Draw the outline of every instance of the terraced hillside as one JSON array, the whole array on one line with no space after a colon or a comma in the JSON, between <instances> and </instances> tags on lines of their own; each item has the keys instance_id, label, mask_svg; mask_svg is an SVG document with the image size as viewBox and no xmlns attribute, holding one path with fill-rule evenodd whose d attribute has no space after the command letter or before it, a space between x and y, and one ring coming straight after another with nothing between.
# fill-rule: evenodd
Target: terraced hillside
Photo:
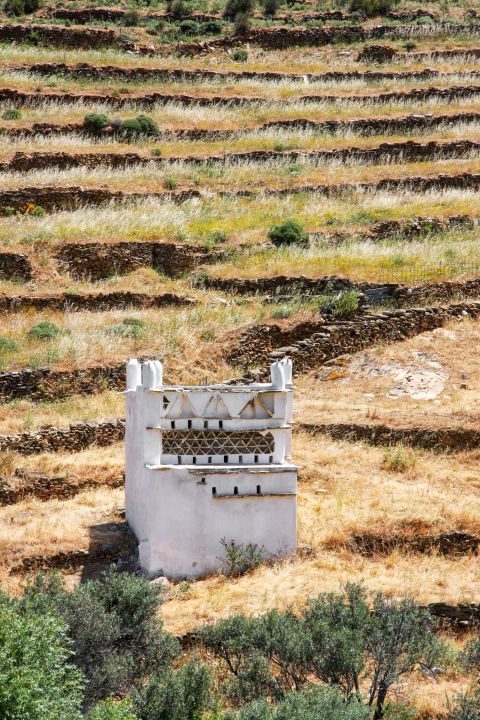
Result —
<instances>
[{"instance_id":1,"label":"terraced hillside","mask_svg":"<svg viewBox=\"0 0 480 720\"><path fill-rule=\"evenodd\" d=\"M58 6L49 0L32 14L17 13L11 1L0 27L0 399L0 517L2 586L16 592L28 571L57 567L74 583L112 562L135 567L135 547L123 518L123 390L128 357L162 356L170 380L182 383L261 378L273 357L292 356L297 384L295 459L301 465L298 556L260 567L238 580L220 575L172 589L163 611L167 627L179 634L238 609L254 613L273 606L300 605L311 595L355 579L395 597L409 592L458 629L479 618L480 584L478 341L480 330L480 20L473 6L400 2L383 17L370 17L323 3L280 4L271 15L260 5L247 21L225 15L224 3L155 2L136 8L129 2L89 8L71 0ZM406 697L426 713L443 711L446 694L467 682L454 674L432 688L424 677L407 688ZM287 220L295 220L304 230L292 244L268 231Z\"/></svg>"}]
</instances>

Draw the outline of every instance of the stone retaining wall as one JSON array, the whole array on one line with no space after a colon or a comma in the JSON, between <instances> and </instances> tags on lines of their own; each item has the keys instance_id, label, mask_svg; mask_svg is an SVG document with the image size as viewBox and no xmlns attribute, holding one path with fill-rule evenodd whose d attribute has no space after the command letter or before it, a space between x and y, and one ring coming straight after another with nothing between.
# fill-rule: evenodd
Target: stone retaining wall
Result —
<instances>
[{"instance_id":1,"label":"stone retaining wall","mask_svg":"<svg viewBox=\"0 0 480 720\"><path fill-rule=\"evenodd\" d=\"M0 312L16 312L32 310L43 310L48 309L68 312L79 311L88 311L97 312L130 307L142 308L174 306L188 306L196 303L193 298L167 293L160 295L151 295L126 291L118 291L114 292L89 294L65 293L37 296L18 295L14 296L0 296Z\"/></svg>"},{"instance_id":2,"label":"stone retaining wall","mask_svg":"<svg viewBox=\"0 0 480 720\"><path fill-rule=\"evenodd\" d=\"M0 172L24 172L55 167L62 170L80 167L94 168L101 167L122 168L141 165L155 165L162 168L181 163L195 166L212 165L232 165L241 163L278 161L292 163L305 163L314 165L331 163L386 164L452 159L462 159L477 155L480 149L480 142L469 140L416 142L409 140L393 143L384 143L375 147L351 147L329 150L303 151L299 150L291 151L260 150L199 156L194 155L154 158L131 152L80 153L56 152L17 152L11 160L0 164Z\"/></svg>"},{"instance_id":3,"label":"stone retaining wall","mask_svg":"<svg viewBox=\"0 0 480 720\"><path fill-rule=\"evenodd\" d=\"M447 531L434 535L409 535L405 533L396 532L387 536L368 533L353 535L348 542L348 547L354 551L368 557L390 554L396 550L403 550L414 553L427 554L433 553L448 556L463 556L469 554L476 554L480 546L480 538L475 535L461 531Z\"/></svg>"},{"instance_id":4,"label":"stone retaining wall","mask_svg":"<svg viewBox=\"0 0 480 720\"><path fill-rule=\"evenodd\" d=\"M84 188L80 186L67 187L47 186L30 186L16 189L0 191L0 214L4 213L8 207L23 213L32 204L40 206L45 210L51 212L58 210L74 210L86 205L91 206L99 206L114 202L136 201L149 197L156 197L163 200L181 203L195 197L199 197L200 193L195 190L188 190L177 192L169 192L127 193L120 191L113 191L106 188Z\"/></svg>"},{"instance_id":5,"label":"stone retaining wall","mask_svg":"<svg viewBox=\"0 0 480 720\"><path fill-rule=\"evenodd\" d=\"M32 400L57 400L73 394L82 394L86 395L109 389L124 390L126 376L125 363L115 365L97 366L67 370L55 370L48 368L28 369L0 372L0 401L8 401L23 398L28 398Z\"/></svg>"},{"instance_id":6,"label":"stone retaining wall","mask_svg":"<svg viewBox=\"0 0 480 720\"><path fill-rule=\"evenodd\" d=\"M20 25L0 24L0 42L5 43L49 45L56 47L87 49L96 49L112 47L117 47L124 50L131 50L135 49L134 43L121 40L117 31L109 28L78 28L53 25L36 24Z\"/></svg>"},{"instance_id":7,"label":"stone retaining wall","mask_svg":"<svg viewBox=\"0 0 480 720\"><path fill-rule=\"evenodd\" d=\"M6 484L0 486L0 505L9 505L17 503L27 498L33 497L41 501L48 501L55 498L62 499L70 498L85 490L100 487L118 488L124 485L124 475L109 479L105 482L99 483L92 480L77 481L73 478L62 476L48 476L40 474L32 474L17 470L14 475L19 481L16 485Z\"/></svg>"},{"instance_id":8,"label":"stone retaining wall","mask_svg":"<svg viewBox=\"0 0 480 720\"><path fill-rule=\"evenodd\" d=\"M59 429L55 427L49 427L33 432L29 432L13 435L6 435L0 436L0 452L14 452L20 455L30 455L48 452L79 452L93 445L102 446L107 446L123 440L125 429L125 422L122 418L115 420L78 422L71 424L68 429Z\"/></svg>"},{"instance_id":9,"label":"stone retaining wall","mask_svg":"<svg viewBox=\"0 0 480 720\"><path fill-rule=\"evenodd\" d=\"M403 445L436 451L463 452L480 448L480 431L465 428L425 428L421 427L397 428L379 424L333 423L326 424L298 423L295 428L313 435L327 435L337 440L342 440L350 442L364 442L377 446L389 446Z\"/></svg>"},{"instance_id":10,"label":"stone retaining wall","mask_svg":"<svg viewBox=\"0 0 480 720\"><path fill-rule=\"evenodd\" d=\"M476 318L480 316L480 302L470 303L463 302L443 307L419 308L389 310L379 314L366 313L348 320L329 321L325 319L321 319L315 323L301 323L290 327L277 324L257 325L250 328L238 336L226 349L225 356L228 362L239 365L245 368L265 365L287 356L292 358L296 372L303 372L320 365L340 355L353 353L375 344L399 341L442 326L453 319L467 317Z\"/></svg>"},{"instance_id":11,"label":"stone retaining wall","mask_svg":"<svg viewBox=\"0 0 480 720\"><path fill-rule=\"evenodd\" d=\"M22 280L26 282L31 281L33 273L31 263L27 256L18 253L6 252L0 252L0 280Z\"/></svg>"},{"instance_id":12,"label":"stone retaining wall","mask_svg":"<svg viewBox=\"0 0 480 720\"><path fill-rule=\"evenodd\" d=\"M217 254L207 252L203 248L191 245L162 242L147 242L134 241L108 244L104 243L76 243L64 244L56 254L59 271L69 273L73 278L88 279L93 281L107 278L116 275L123 275L142 267L151 267L172 277L179 277L189 272L203 262L214 262L217 258Z\"/></svg>"}]
</instances>

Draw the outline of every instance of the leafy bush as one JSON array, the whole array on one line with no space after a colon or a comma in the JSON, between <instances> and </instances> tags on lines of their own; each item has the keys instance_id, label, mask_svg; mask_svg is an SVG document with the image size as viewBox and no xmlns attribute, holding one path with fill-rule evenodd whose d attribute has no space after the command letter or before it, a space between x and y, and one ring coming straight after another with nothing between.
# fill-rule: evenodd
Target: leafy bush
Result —
<instances>
[{"instance_id":1,"label":"leafy bush","mask_svg":"<svg viewBox=\"0 0 480 720\"><path fill-rule=\"evenodd\" d=\"M227 574L234 576L239 576L258 566L264 558L265 554L265 548L250 543L246 544L240 543L236 543L234 540L228 541L223 537L221 544L225 551L225 557L220 558L225 565Z\"/></svg>"},{"instance_id":2,"label":"leafy bush","mask_svg":"<svg viewBox=\"0 0 480 720\"><path fill-rule=\"evenodd\" d=\"M177 182L172 178L165 178L163 182L163 187L167 190L172 191L176 189L177 187Z\"/></svg>"},{"instance_id":3,"label":"leafy bush","mask_svg":"<svg viewBox=\"0 0 480 720\"><path fill-rule=\"evenodd\" d=\"M248 54L247 50L241 49L235 49L232 55L232 59L236 62L246 62L248 59Z\"/></svg>"},{"instance_id":4,"label":"leafy bush","mask_svg":"<svg viewBox=\"0 0 480 720\"><path fill-rule=\"evenodd\" d=\"M110 325L105 328L105 333L123 337L130 337L137 338L141 336L146 332L147 326L143 321L135 318L125 318L119 323Z\"/></svg>"},{"instance_id":5,"label":"leafy bush","mask_svg":"<svg viewBox=\"0 0 480 720\"><path fill-rule=\"evenodd\" d=\"M274 708L264 700L259 700L241 709L236 720L368 720L370 713L368 707L357 701L346 702L337 689L314 688L301 693L292 693L287 696L284 701Z\"/></svg>"},{"instance_id":6,"label":"leafy bush","mask_svg":"<svg viewBox=\"0 0 480 720\"><path fill-rule=\"evenodd\" d=\"M18 347L17 343L13 340L4 337L0 337L0 353L15 351Z\"/></svg>"},{"instance_id":7,"label":"leafy bush","mask_svg":"<svg viewBox=\"0 0 480 720\"><path fill-rule=\"evenodd\" d=\"M128 139L132 139L141 136L153 136L159 134L159 129L157 123L150 117L142 114L137 117L138 118L125 120L120 123L119 129L122 136Z\"/></svg>"},{"instance_id":8,"label":"leafy bush","mask_svg":"<svg viewBox=\"0 0 480 720\"><path fill-rule=\"evenodd\" d=\"M2 114L2 119L7 120L14 120L21 119L22 115L21 111L17 109L11 108L7 108Z\"/></svg>"},{"instance_id":9,"label":"leafy bush","mask_svg":"<svg viewBox=\"0 0 480 720\"><path fill-rule=\"evenodd\" d=\"M210 19L203 23L201 27L202 27L202 32L206 34L215 35L221 34L222 30L222 25L220 21L215 19Z\"/></svg>"},{"instance_id":10,"label":"leafy bush","mask_svg":"<svg viewBox=\"0 0 480 720\"><path fill-rule=\"evenodd\" d=\"M99 113L90 113L85 116L83 124L85 129L89 132L95 134L101 134L106 127L110 124L110 120L105 114Z\"/></svg>"},{"instance_id":11,"label":"leafy bush","mask_svg":"<svg viewBox=\"0 0 480 720\"><path fill-rule=\"evenodd\" d=\"M336 317L346 317L357 311L359 306L358 296L355 290L350 290L343 293L332 302L331 309L332 314Z\"/></svg>"},{"instance_id":12,"label":"leafy bush","mask_svg":"<svg viewBox=\"0 0 480 720\"><path fill-rule=\"evenodd\" d=\"M109 700L98 703L87 715L85 720L137 720L137 716L134 713L132 704L130 700L126 699L121 701Z\"/></svg>"},{"instance_id":13,"label":"leafy bush","mask_svg":"<svg viewBox=\"0 0 480 720\"><path fill-rule=\"evenodd\" d=\"M133 9L126 12L123 18L123 22L126 27L137 27L140 23L140 17L138 12L134 9Z\"/></svg>"},{"instance_id":14,"label":"leafy bush","mask_svg":"<svg viewBox=\"0 0 480 720\"><path fill-rule=\"evenodd\" d=\"M275 16L280 6L281 2L280 0L262 0L263 14L267 17L271 17Z\"/></svg>"},{"instance_id":15,"label":"leafy bush","mask_svg":"<svg viewBox=\"0 0 480 720\"><path fill-rule=\"evenodd\" d=\"M308 245L308 235L297 221L289 219L281 223L273 226L269 229L268 236L269 240L277 247L294 244L299 245Z\"/></svg>"},{"instance_id":16,"label":"leafy bush","mask_svg":"<svg viewBox=\"0 0 480 720\"><path fill-rule=\"evenodd\" d=\"M479 720L480 716L480 688L478 688L472 693L465 693L456 697L455 702L448 715L448 720Z\"/></svg>"},{"instance_id":17,"label":"leafy bush","mask_svg":"<svg viewBox=\"0 0 480 720\"><path fill-rule=\"evenodd\" d=\"M226 19L233 20L240 14L251 15L255 7L255 0L227 0L224 10L223 15Z\"/></svg>"},{"instance_id":18,"label":"leafy bush","mask_svg":"<svg viewBox=\"0 0 480 720\"><path fill-rule=\"evenodd\" d=\"M351 0L349 8L350 12L360 12L370 17L380 15L385 15L391 11L395 4L395 0Z\"/></svg>"},{"instance_id":19,"label":"leafy bush","mask_svg":"<svg viewBox=\"0 0 480 720\"><path fill-rule=\"evenodd\" d=\"M386 469L394 472L403 473L408 471L415 463L416 459L412 454L407 452L404 447L396 447L394 448L390 448L385 451L383 459L383 465Z\"/></svg>"},{"instance_id":20,"label":"leafy bush","mask_svg":"<svg viewBox=\"0 0 480 720\"><path fill-rule=\"evenodd\" d=\"M210 671L205 665L192 660L175 673L172 672L163 677L153 677L145 689L134 694L134 703L137 716L140 720L200 720L208 704L211 681Z\"/></svg>"},{"instance_id":21,"label":"leafy bush","mask_svg":"<svg viewBox=\"0 0 480 720\"><path fill-rule=\"evenodd\" d=\"M81 672L71 663L72 652L63 622L51 612L39 611L27 602L8 598L1 593L0 598L0 717L11 720L80 720L80 707L82 684Z\"/></svg>"},{"instance_id":22,"label":"leafy bush","mask_svg":"<svg viewBox=\"0 0 480 720\"><path fill-rule=\"evenodd\" d=\"M190 36L194 36L199 34L199 25L196 21L192 20L184 20L178 25L182 34Z\"/></svg>"},{"instance_id":23,"label":"leafy bush","mask_svg":"<svg viewBox=\"0 0 480 720\"><path fill-rule=\"evenodd\" d=\"M28 336L37 340L48 340L53 339L62 334L62 330L54 323L49 321L43 321L31 327L27 334Z\"/></svg>"},{"instance_id":24,"label":"leafy bush","mask_svg":"<svg viewBox=\"0 0 480 720\"><path fill-rule=\"evenodd\" d=\"M250 29L250 16L246 13L240 13L235 16L234 25L234 35L240 36L241 35L245 35Z\"/></svg>"},{"instance_id":25,"label":"leafy bush","mask_svg":"<svg viewBox=\"0 0 480 720\"><path fill-rule=\"evenodd\" d=\"M34 217L38 217L40 218L45 216L46 215L46 211L42 206L36 205L35 205L31 211L30 214Z\"/></svg>"},{"instance_id":26,"label":"leafy bush","mask_svg":"<svg viewBox=\"0 0 480 720\"><path fill-rule=\"evenodd\" d=\"M184 17L190 14L191 12L190 6L183 0L173 0L173 2L167 2L167 7L166 5L167 12L177 19Z\"/></svg>"},{"instance_id":27,"label":"leafy bush","mask_svg":"<svg viewBox=\"0 0 480 720\"><path fill-rule=\"evenodd\" d=\"M7 15L17 17L26 14L30 14L37 11L40 7L40 0L7 0L4 4L4 11Z\"/></svg>"},{"instance_id":28,"label":"leafy bush","mask_svg":"<svg viewBox=\"0 0 480 720\"><path fill-rule=\"evenodd\" d=\"M163 632L162 625L157 613L160 602L160 589L143 578L125 573L120 573L113 567L99 581L89 581L70 592L59 575L38 575L25 591L26 600L42 609L53 612L65 621L73 644L75 664L83 671L87 680L84 704L88 707L101 700L129 691L134 682L141 680L151 673L159 673L168 669L179 648L174 638Z\"/></svg>"}]
</instances>

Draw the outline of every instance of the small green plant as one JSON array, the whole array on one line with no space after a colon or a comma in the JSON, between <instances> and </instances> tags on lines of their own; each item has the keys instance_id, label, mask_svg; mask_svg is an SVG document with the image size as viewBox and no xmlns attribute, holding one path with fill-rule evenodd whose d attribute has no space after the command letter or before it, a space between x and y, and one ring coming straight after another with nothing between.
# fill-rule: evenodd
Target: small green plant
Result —
<instances>
[{"instance_id":1,"label":"small green plant","mask_svg":"<svg viewBox=\"0 0 480 720\"><path fill-rule=\"evenodd\" d=\"M383 16L390 12L393 8L396 0L351 0L349 7L350 12L359 12L364 14L369 17L377 16L378 15Z\"/></svg>"},{"instance_id":2,"label":"small green plant","mask_svg":"<svg viewBox=\"0 0 480 720\"><path fill-rule=\"evenodd\" d=\"M333 301L331 309L332 314L336 317L346 317L357 311L359 306L358 296L355 290L350 290L343 293Z\"/></svg>"},{"instance_id":3,"label":"small green plant","mask_svg":"<svg viewBox=\"0 0 480 720\"><path fill-rule=\"evenodd\" d=\"M246 62L248 59L248 53L246 50L242 49L237 49L233 52L232 57L232 59L236 62Z\"/></svg>"},{"instance_id":4,"label":"small green plant","mask_svg":"<svg viewBox=\"0 0 480 720\"><path fill-rule=\"evenodd\" d=\"M183 20L179 25L180 30L182 34L189 36L194 36L199 34L199 25L196 21L192 20Z\"/></svg>"},{"instance_id":5,"label":"small green plant","mask_svg":"<svg viewBox=\"0 0 480 720\"><path fill-rule=\"evenodd\" d=\"M2 337L0 337L0 353L2 353L11 352L16 350L18 346L16 342L15 341L8 338Z\"/></svg>"},{"instance_id":6,"label":"small green plant","mask_svg":"<svg viewBox=\"0 0 480 720\"><path fill-rule=\"evenodd\" d=\"M46 210L41 206L36 205L32 210L30 214L34 217L43 218L46 214Z\"/></svg>"},{"instance_id":7,"label":"small green plant","mask_svg":"<svg viewBox=\"0 0 480 720\"><path fill-rule=\"evenodd\" d=\"M286 319L292 315L294 311L293 307L286 305L281 305L274 308L271 313L271 319Z\"/></svg>"},{"instance_id":8,"label":"small green plant","mask_svg":"<svg viewBox=\"0 0 480 720\"><path fill-rule=\"evenodd\" d=\"M182 594L183 594L187 593L190 589L192 584L191 581L185 580L179 583L177 587L177 591Z\"/></svg>"},{"instance_id":9,"label":"small green plant","mask_svg":"<svg viewBox=\"0 0 480 720\"><path fill-rule=\"evenodd\" d=\"M15 215L17 211L14 207L10 206L5 206L3 209L3 215L7 217L10 217Z\"/></svg>"},{"instance_id":10,"label":"small green plant","mask_svg":"<svg viewBox=\"0 0 480 720\"><path fill-rule=\"evenodd\" d=\"M137 339L146 333L147 327L143 321L135 318L125 318L119 323L110 325L105 328L105 333L125 338L129 337Z\"/></svg>"},{"instance_id":11,"label":"small green plant","mask_svg":"<svg viewBox=\"0 0 480 720\"><path fill-rule=\"evenodd\" d=\"M234 25L234 36L240 36L245 35L250 29L251 23L251 19L249 13L240 13L235 16Z\"/></svg>"},{"instance_id":12,"label":"small green plant","mask_svg":"<svg viewBox=\"0 0 480 720\"><path fill-rule=\"evenodd\" d=\"M416 49L417 45L414 41L409 40L405 42L403 46L405 50L405 51L410 52Z\"/></svg>"},{"instance_id":13,"label":"small green plant","mask_svg":"<svg viewBox=\"0 0 480 720\"><path fill-rule=\"evenodd\" d=\"M221 34L222 30L222 24L219 20L211 19L203 23L201 27L202 33L209 35L217 35Z\"/></svg>"},{"instance_id":14,"label":"small green plant","mask_svg":"<svg viewBox=\"0 0 480 720\"><path fill-rule=\"evenodd\" d=\"M224 537L220 542L225 551L225 556L218 559L223 562L226 574L237 577L255 568L261 563L265 556L265 548L251 543L238 543L233 540L227 541Z\"/></svg>"},{"instance_id":15,"label":"small green plant","mask_svg":"<svg viewBox=\"0 0 480 720\"><path fill-rule=\"evenodd\" d=\"M85 129L89 132L93 134L101 134L110 123L109 117L102 113L90 113L85 116L83 124Z\"/></svg>"},{"instance_id":16,"label":"small green plant","mask_svg":"<svg viewBox=\"0 0 480 720\"><path fill-rule=\"evenodd\" d=\"M162 156L162 152L161 148L152 148L151 151L152 156L156 157L160 157Z\"/></svg>"},{"instance_id":17,"label":"small green plant","mask_svg":"<svg viewBox=\"0 0 480 720\"><path fill-rule=\"evenodd\" d=\"M255 7L255 0L227 0L224 10L223 16L227 19L232 20L236 19L238 15L251 15Z\"/></svg>"},{"instance_id":18,"label":"small green plant","mask_svg":"<svg viewBox=\"0 0 480 720\"><path fill-rule=\"evenodd\" d=\"M281 4L280 0L262 0L263 11L264 17L271 17L275 16Z\"/></svg>"},{"instance_id":19,"label":"small green plant","mask_svg":"<svg viewBox=\"0 0 480 720\"><path fill-rule=\"evenodd\" d=\"M48 340L53 339L57 337L62 334L62 330L54 323L49 321L44 321L32 326L28 332L28 336L34 339L39 340Z\"/></svg>"},{"instance_id":20,"label":"small green plant","mask_svg":"<svg viewBox=\"0 0 480 720\"><path fill-rule=\"evenodd\" d=\"M22 115L21 111L17 109L13 108L7 108L2 114L2 119L7 120L16 120L21 119Z\"/></svg>"},{"instance_id":21,"label":"small green plant","mask_svg":"<svg viewBox=\"0 0 480 720\"><path fill-rule=\"evenodd\" d=\"M163 182L163 187L167 190L171 191L175 190L177 186L177 182L172 178L165 178Z\"/></svg>"},{"instance_id":22,"label":"small green plant","mask_svg":"<svg viewBox=\"0 0 480 720\"><path fill-rule=\"evenodd\" d=\"M216 230L209 234L208 240L215 244L219 243L223 243L227 241L228 239L228 235L226 231L218 230Z\"/></svg>"},{"instance_id":23,"label":"small green plant","mask_svg":"<svg viewBox=\"0 0 480 720\"><path fill-rule=\"evenodd\" d=\"M190 14L191 10L188 4L182 0L173 0L173 2L168 2L166 7L167 11L173 18L178 19L182 18Z\"/></svg>"},{"instance_id":24,"label":"small green plant","mask_svg":"<svg viewBox=\"0 0 480 720\"><path fill-rule=\"evenodd\" d=\"M120 124L119 129L121 136L127 139L134 139L143 136L155 136L160 132L157 124L151 117L141 114L137 118L124 120Z\"/></svg>"},{"instance_id":25,"label":"small green plant","mask_svg":"<svg viewBox=\"0 0 480 720\"><path fill-rule=\"evenodd\" d=\"M126 27L137 27L140 23L140 17L138 12L134 9L133 9L126 12L123 18L123 22Z\"/></svg>"},{"instance_id":26,"label":"small green plant","mask_svg":"<svg viewBox=\"0 0 480 720\"><path fill-rule=\"evenodd\" d=\"M417 459L413 455L407 452L403 447L398 446L396 447L387 449L384 454L382 465L384 468L390 471L400 473L405 473L415 465Z\"/></svg>"},{"instance_id":27,"label":"small green plant","mask_svg":"<svg viewBox=\"0 0 480 720\"><path fill-rule=\"evenodd\" d=\"M296 221L292 219L287 219L281 223L271 227L268 232L268 238L276 247L280 247L283 245L291 245L295 244L304 246L308 244L308 235L300 224Z\"/></svg>"}]
</instances>

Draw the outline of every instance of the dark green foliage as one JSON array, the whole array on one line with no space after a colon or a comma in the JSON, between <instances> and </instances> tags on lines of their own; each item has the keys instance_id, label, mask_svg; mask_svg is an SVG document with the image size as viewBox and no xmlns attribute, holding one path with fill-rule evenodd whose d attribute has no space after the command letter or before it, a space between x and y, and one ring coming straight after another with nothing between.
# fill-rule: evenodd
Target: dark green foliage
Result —
<instances>
[{"instance_id":1,"label":"dark green foliage","mask_svg":"<svg viewBox=\"0 0 480 720\"><path fill-rule=\"evenodd\" d=\"M110 120L105 114L99 113L90 113L85 116L84 121L84 126L87 131L95 134L99 134L110 124Z\"/></svg>"},{"instance_id":2,"label":"dark green foliage","mask_svg":"<svg viewBox=\"0 0 480 720\"><path fill-rule=\"evenodd\" d=\"M265 549L254 544L250 543L238 543L233 540L229 541L223 538L220 542L225 551L225 556L219 559L223 562L227 574L234 576L239 576L258 566L265 557Z\"/></svg>"},{"instance_id":3,"label":"dark green foliage","mask_svg":"<svg viewBox=\"0 0 480 720\"><path fill-rule=\"evenodd\" d=\"M127 573L120 573L112 567L100 581L89 581L69 593L60 577L56 575L39 575L26 591L26 597L41 607L53 610L67 624L69 636L73 643L75 664L84 672L87 681L84 704L88 707L99 700L128 692L133 684L151 673L158 673L167 669L178 651L178 645L173 637L163 632L161 622L156 614L160 604L159 589L144 579Z\"/></svg>"},{"instance_id":4,"label":"dark green foliage","mask_svg":"<svg viewBox=\"0 0 480 720\"><path fill-rule=\"evenodd\" d=\"M81 673L71 662L72 653L64 623L50 612L39 611L27 602L7 598L3 593L0 597L0 717L9 720L80 720L80 707L82 683Z\"/></svg>"},{"instance_id":5,"label":"dark green foliage","mask_svg":"<svg viewBox=\"0 0 480 720\"><path fill-rule=\"evenodd\" d=\"M18 347L17 343L13 340L4 337L0 337L0 353L15 351Z\"/></svg>"},{"instance_id":6,"label":"dark green foliage","mask_svg":"<svg viewBox=\"0 0 480 720\"><path fill-rule=\"evenodd\" d=\"M120 123L119 131L122 136L127 139L135 139L141 136L156 136L159 132L158 126L154 120L150 117L142 114L137 117L138 118L125 120Z\"/></svg>"},{"instance_id":7,"label":"dark green foliage","mask_svg":"<svg viewBox=\"0 0 480 720\"><path fill-rule=\"evenodd\" d=\"M448 715L448 720L480 720L480 688L478 688L472 693L467 693L458 696Z\"/></svg>"},{"instance_id":8,"label":"dark green foliage","mask_svg":"<svg viewBox=\"0 0 480 720\"><path fill-rule=\"evenodd\" d=\"M368 720L370 713L366 706L357 701L347 702L336 689L314 688L301 693L292 693L286 696L285 700L275 708L262 700L256 701L250 705L245 707L239 712L237 720Z\"/></svg>"},{"instance_id":9,"label":"dark green foliage","mask_svg":"<svg viewBox=\"0 0 480 720\"><path fill-rule=\"evenodd\" d=\"M167 2L166 8L168 13L172 15L175 19L179 19L185 17L191 13L191 9L189 5L183 0L174 0Z\"/></svg>"},{"instance_id":10,"label":"dark green foliage","mask_svg":"<svg viewBox=\"0 0 480 720\"><path fill-rule=\"evenodd\" d=\"M199 720L208 704L211 681L210 670L203 664L192 660L175 673L171 672L163 677L153 677L145 689L134 694L134 702L135 710L139 720Z\"/></svg>"},{"instance_id":11,"label":"dark green foliage","mask_svg":"<svg viewBox=\"0 0 480 720\"><path fill-rule=\"evenodd\" d=\"M236 62L246 62L248 59L248 53L246 50L242 49L235 49L232 55L232 59Z\"/></svg>"},{"instance_id":12,"label":"dark green foliage","mask_svg":"<svg viewBox=\"0 0 480 720\"><path fill-rule=\"evenodd\" d=\"M463 664L467 670L471 671L480 672L480 635L478 635L468 642L462 654L462 658Z\"/></svg>"},{"instance_id":13,"label":"dark green foliage","mask_svg":"<svg viewBox=\"0 0 480 720\"><path fill-rule=\"evenodd\" d=\"M281 223L271 227L268 233L268 239L277 247L294 244L299 245L308 245L308 235L297 221L289 219Z\"/></svg>"},{"instance_id":14,"label":"dark green foliage","mask_svg":"<svg viewBox=\"0 0 480 720\"><path fill-rule=\"evenodd\" d=\"M199 25L196 21L192 20L183 20L179 25L180 30L182 34L190 36L194 36L199 34Z\"/></svg>"},{"instance_id":15,"label":"dark green foliage","mask_svg":"<svg viewBox=\"0 0 480 720\"><path fill-rule=\"evenodd\" d=\"M262 0L263 14L267 17L271 17L275 16L281 4L281 0Z\"/></svg>"},{"instance_id":16,"label":"dark green foliage","mask_svg":"<svg viewBox=\"0 0 480 720\"><path fill-rule=\"evenodd\" d=\"M163 187L168 190L171 191L175 190L177 187L177 182L172 178L165 178L163 182Z\"/></svg>"},{"instance_id":17,"label":"dark green foliage","mask_svg":"<svg viewBox=\"0 0 480 720\"><path fill-rule=\"evenodd\" d=\"M227 0L224 10L223 14L226 19L233 20L240 14L251 15L255 7L255 0Z\"/></svg>"},{"instance_id":18,"label":"dark green foliage","mask_svg":"<svg viewBox=\"0 0 480 720\"><path fill-rule=\"evenodd\" d=\"M250 29L251 23L250 14L243 12L236 14L234 22L234 35L238 36L245 35Z\"/></svg>"},{"instance_id":19,"label":"dark green foliage","mask_svg":"<svg viewBox=\"0 0 480 720\"><path fill-rule=\"evenodd\" d=\"M131 701L127 699L121 701L117 701L112 699L113 700L101 701L87 714L85 720L137 720L137 717L134 713Z\"/></svg>"},{"instance_id":20,"label":"dark green foliage","mask_svg":"<svg viewBox=\"0 0 480 720\"><path fill-rule=\"evenodd\" d=\"M62 331L57 325L51 322L47 321L43 321L31 327L27 334L30 337L39 340L48 340L53 339L60 335Z\"/></svg>"},{"instance_id":21,"label":"dark green foliage","mask_svg":"<svg viewBox=\"0 0 480 720\"><path fill-rule=\"evenodd\" d=\"M6 0L4 7L4 11L7 15L17 17L26 14L30 14L37 11L40 7L40 0Z\"/></svg>"},{"instance_id":22,"label":"dark green foliage","mask_svg":"<svg viewBox=\"0 0 480 720\"><path fill-rule=\"evenodd\" d=\"M123 337L132 337L136 338L141 336L146 332L147 326L143 321L135 318L125 318L119 323L108 325L105 329L105 333Z\"/></svg>"},{"instance_id":23,"label":"dark green foliage","mask_svg":"<svg viewBox=\"0 0 480 720\"><path fill-rule=\"evenodd\" d=\"M123 22L126 27L137 27L140 23L140 18L139 13L133 9L126 12L123 18Z\"/></svg>"},{"instance_id":24,"label":"dark green foliage","mask_svg":"<svg viewBox=\"0 0 480 720\"><path fill-rule=\"evenodd\" d=\"M311 676L328 686L336 686L347 701L363 697L377 719L383 717L386 699L390 690L403 676L412 672L421 664L429 668L440 658L441 646L434 633L434 620L409 598L398 602L389 601L381 593L373 597L373 609L364 590L359 585L348 585L342 594L324 594L309 602L300 618L288 612L272 611L260 617L247 619L240 614L204 628L201 637L206 647L224 662L233 677L227 690L232 701L243 702L261 697L279 700L290 691L300 691L309 686Z\"/></svg>"},{"instance_id":25,"label":"dark green foliage","mask_svg":"<svg viewBox=\"0 0 480 720\"><path fill-rule=\"evenodd\" d=\"M210 19L203 23L201 29L204 34L216 35L221 34L222 30L222 25L220 21L215 19Z\"/></svg>"},{"instance_id":26,"label":"dark green foliage","mask_svg":"<svg viewBox=\"0 0 480 720\"><path fill-rule=\"evenodd\" d=\"M349 8L350 12L360 12L369 17L380 15L385 15L393 9L396 0L351 0Z\"/></svg>"},{"instance_id":27,"label":"dark green foliage","mask_svg":"<svg viewBox=\"0 0 480 720\"><path fill-rule=\"evenodd\" d=\"M21 111L17 109L11 108L7 108L2 114L2 119L7 120L14 120L21 119L22 115Z\"/></svg>"}]
</instances>

